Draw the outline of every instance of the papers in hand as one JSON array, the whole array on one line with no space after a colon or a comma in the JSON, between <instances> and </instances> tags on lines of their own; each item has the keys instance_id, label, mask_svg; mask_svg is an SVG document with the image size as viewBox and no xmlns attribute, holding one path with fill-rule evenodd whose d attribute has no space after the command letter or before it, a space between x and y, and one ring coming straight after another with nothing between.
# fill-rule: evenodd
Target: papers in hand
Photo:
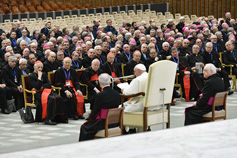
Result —
<instances>
[{"instance_id":1,"label":"papers in hand","mask_svg":"<svg viewBox=\"0 0 237 158\"><path fill-rule=\"evenodd\" d=\"M125 83L121 83L116 85L121 89L124 89L130 86L129 85L126 81Z\"/></svg>"}]
</instances>

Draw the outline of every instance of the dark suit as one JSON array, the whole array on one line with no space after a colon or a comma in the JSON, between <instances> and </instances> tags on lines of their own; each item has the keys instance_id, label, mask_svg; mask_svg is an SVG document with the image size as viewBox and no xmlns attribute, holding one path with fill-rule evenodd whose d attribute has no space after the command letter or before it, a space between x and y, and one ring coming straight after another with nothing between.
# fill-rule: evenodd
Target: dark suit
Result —
<instances>
[{"instance_id":1,"label":"dark suit","mask_svg":"<svg viewBox=\"0 0 237 158\"><path fill-rule=\"evenodd\" d=\"M6 65L3 69L2 74L3 72L3 79L5 80L6 84L6 86L10 88L11 90L12 95L15 100L15 104L17 109L24 107L23 93L20 93L18 89L16 88L21 85L22 85L21 76L21 72L19 68L17 67L16 66L13 70L9 65ZM16 76L16 81L15 79Z\"/></svg>"},{"instance_id":2,"label":"dark suit","mask_svg":"<svg viewBox=\"0 0 237 158\"><path fill-rule=\"evenodd\" d=\"M235 74L237 74L237 66L236 68L237 60L237 50L233 50L232 52L228 51L224 51L223 56L223 60L224 64L229 65L234 65L234 67L232 69L233 74L237 75Z\"/></svg>"},{"instance_id":3,"label":"dark suit","mask_svg":"<svg viewBox=\"0 0 237 158\"><path fill-rule=\"evenodd\" d=\"M45 34L46 37L48 37L49 30L47 30L49 29L45 27L41 29L41 33Z\"/></svg>"},{"instance_id":4,"label":"dark suit","mask_svg":"<svg viewBox=\"0 0 237 158\"><path fill-rule=\"evenodd\" d=\"M93 139L93 138L98 131L104 129L105 123L105 119L103 118L97 118L96 116L101 113L102 108L103 109L107 109L116 108L121 104L120 97L119 93L115 91L108 86L106 87L104 87L102 92L98 93L95 98L95 105L89 117L89 121L88 121L81 126L80 133L79 141L83 141Z\"/></svg>"}]
</instances>

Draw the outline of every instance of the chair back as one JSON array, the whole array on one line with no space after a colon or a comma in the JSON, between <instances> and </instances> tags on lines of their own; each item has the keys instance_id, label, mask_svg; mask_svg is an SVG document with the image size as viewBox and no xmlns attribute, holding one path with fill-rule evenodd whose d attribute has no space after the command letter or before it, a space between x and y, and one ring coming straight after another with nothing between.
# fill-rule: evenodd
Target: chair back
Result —
<instances>
[{"instance_id":1,"label":"chair back","mask_svg":"<svg viewBox=\"0 0 237 158\"><path fill-rule=\"evenodd\" d=\"M50 82L51 85L54 85L54 78L55 72L51 71L53 72L48 72L48 78Z\"/></svg>"},{"instance_id":2,"label":"chair back","mask_svg":"<svg viewBox=\"0 0 237 158\"><path fill-rule=\"evenodd\" d=\"M109 109L109 110L106 116L105 123L105 137L108 137L109 135L108 126L111 124L119 124L120 129L120 133L122 136L123 122L123 113L124 107L120 107L122 108L117 108Z\"/></svg>"},{"instance_id":3,"label":"chair back","mask_svg":"<svg viewBox=\"0 0 237 158\"><path fill-rule=\"evenodd\" d=\"M226 104L226 101L228 93L228 91L226 91L217 93L216 94L214 98L213 105L215 107L220 106L224 106L225 108Z\"/></svg>"},{"instance_id":4,"label":"chair back","mask_svg":"<svg viewBox=\"0 0 237 158\"><path fill-rule=\"evenodd\" d=\"M21 75L22 79L22 85L23 89L31 90L30 89L29 83L28 80L28 76L30 75L26 74L28 75Z\"/></svg>"},{"instance_id":5,"label":"chair back","mask_svg":"<svg viewBox=\"0 0 237 158\"><path fill-rule=\"evenodd\" d=\"M144 106L145 107L159 106L163 104L170 104L172 99L174 85L176 73L177 64L174 62L166 60L162 61L156 62L151 65L149 69L148 76L146 91L145 93ZM166 89L164 91L164 99L163 96L162 89Z\"/></svg>"},{"instance_id":6,"label":"chair back","mask_svg":"<svg viewBox=\"0 0 237 158\"><path fill-rule=\"evenodd\" d=\"M114 108L109 110L107 114L106 119L107 125L112 124L120 123L122 120L121 121L122 117L122 113L124 109L124 107L120 108Z\"/></svg>"},{"instance_id":7,"label":"chair back","mask_svg":"<svg viewBox=\"0 0 237 158\"><path fill-rule=\"evenodd\" d=\"M85 68L80 68L82 69L76 69L77 74L79 79L81 78L83 71L84 73Z\"/></svg>"}]
</instances>

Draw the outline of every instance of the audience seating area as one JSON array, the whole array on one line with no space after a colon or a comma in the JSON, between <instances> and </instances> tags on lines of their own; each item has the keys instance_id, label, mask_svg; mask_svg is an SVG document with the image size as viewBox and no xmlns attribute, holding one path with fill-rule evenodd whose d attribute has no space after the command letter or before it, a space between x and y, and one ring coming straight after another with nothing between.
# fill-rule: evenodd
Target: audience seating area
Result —
<instances>
[{"instance_id":1,"label":"audience seating area","mask_svg":"<svg viewBox=\"0 0 237 158\"><path fill-rule=\"evenodd\" d=\"M105 27L106 25L106 20L111 19L116 30L120 30L118 29L123 25L123 21L125 20L129 23L136 22L139 26L141 22L141 21L145 21L148 25L150 20L153 19L156 23L157 27L164 23L167 23L168 19L173 19L175 24L179 23L180 14L175 14L175 16L169 12L166 12L164 16L161 12L151 11L150 9L146 9L144 12L141 10L137 10L137 14L132 10L128 10L128 14L124 11L120 11L120 13L114 11L111 15L109 12L104 12L104 16L102 13L90 14L88 16L84 14L82 14L78 17L77 15L72 15L71 18L68 14L63 17L57 15L55 20L51 17L47 17L46 19L39 18L37 19L33 18L27 19L28 18L23 18L22 17L21 22L23 22L30 32L31 35L35 29L39 30L44 27L46 22L50 21L53 25L60 25L60 28L68 28L71 33L73 25L78 25L80 29L84 25L86 26L90 24L94 25L93 24L93 20L96 19L100 20L100 25ZM0 28L1 28L7 32L9 32L13 23L14 24L19 20L15 19L11 22L10 20L4 20L4 23L0 23ZM187 23L191 24L197 20L197 16L192 14L191 19L188 15L184 15L185 19Z\"/></svg>"},{"instance_id":2,"label":"audience seating area","mask_svg":"<svg viewBox=\"0 0 237 158\"><path fill-rule=\"evenodd\" d=\"M2 0L2 2L0 4L0 8L2 8L0 12L0 14L14 14L25 13L44 12L56 11L67 10L74 10L78 9L93 8L89 5L91 4L85 4L85 7L81 7L83 6L79 3L78 3L75 5L70 2L66 2L64 5L64 3L60 1L56 2L52 0L50 1L44 1L40 2L39 0Z\"/></svg>"}]
</instances>

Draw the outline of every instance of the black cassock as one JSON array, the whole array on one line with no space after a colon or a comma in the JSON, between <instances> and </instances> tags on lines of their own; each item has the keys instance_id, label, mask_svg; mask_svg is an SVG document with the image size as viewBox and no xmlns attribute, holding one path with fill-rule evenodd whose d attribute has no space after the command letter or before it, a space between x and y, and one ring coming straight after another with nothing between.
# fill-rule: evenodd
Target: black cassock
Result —
<instances>
[{"instance_id":1,"label":"black cassock","mask_svg":"<svg viewBox=\"0 0 237 158\"><path fill-rule=\"evenodd\" d=\"M41 80L38 80L38 74L37 74L34 72L30 74L28 78L30 88L32 89L35 88L37 92L35 95L36 113L35 121L37 122L41 122L42 120L43 109L41 100L42 101L41 97L43 92L43 89L51 89L51 86L49 81L47 75L43 72ZM47 106L47 116L45 119L49 120L50 119L55 119L56 122L60 122L62 120L67 120L67 118L65 115L65 108L64 103L62 97L61 97L55 93L52 93L52 92L48 95Z\"/></svg>"},{"instance_id":2,"label":"black cassock","mask_svg":"<svg viewBox=\"0 0 237 158\"><path fill-rule=\"evenodd\" d=\"M198 99L204 84L204 81L203 74L198 74L198 73L191 70L191 68L196 66L196 62L202 62L204 65L204 60L202 56L200 54L196 55L192 54L187 57L188 67L188 71L192 72L191 73L191 79L190 81L191 87L190 91L193 93L190 93L190 100L193 96L196 99Z\"/></svg>"},{"instance_id":3,"label":"black cassock","mask_svg":"<svg viewBox=\"0 0 237 158\"><path fill-rule=\"evenodd\" d=\"M98 77L102 72L102 70L100 69L96 72L90 67L88 67L82 74L81 79L82 83L86 84L87 86L88 84L88 101L90 104L90 109L92 110L94 105L94 101L96 93L94 90L95 86L98 90L101 90L100 85L99 87ZM96 77L94 76L97 76L97 79L95 79Z\"/></svg>"},{"instance_id":4,"label":"black cassock","mask_svg":"<svg viewBox=\"0 0 237 158\"><path fill-rule=\"evenodd\" d=\"M56 61L52 63L47 60L43 63L44 67L43 65L43 71L47 73L53 71L53 70L57 70L59 66L57 62Z\"/></svg>"},{"instance_id":5,"label":"black cassock","mask_svg":"<svg viewBox=\"0 0 237 158\"><path fill-rule=\"evenodd\" d=\"M111 87L107 86L109 87L105 87L102 92L98 93L95 98L95 105L89 117L89 120L82 125L80 130L80 134L79 141L83 141L93 139L93 138L98 131L104 129L105 123L105 119L102 117L101 112L102 109L107 109L116 108L121 104L120 97L119 93L114 90ZM109 126L109 128L117 126L115 125L113 126Z\"/></svg>"},{"instance_id":6,"label":"black cassock","mask_svg":"<svg viewBox=\"0 0 237 158\"><path fill-rule=\"evenodd\" d=\"M204 64L210 63L214 64L217 68L221 68L221 71L218 71L217 74L221 76L224 80L225 90L228 90L230 86L228 74L225 70L222 69L221 63L219 59L219 55L215 52L214 51L210 53L209 53L205 51L201 54L203 56L204 60Z\"/></svg>"},{"instance_id":7,"label":"black cassock","mask_svg":"<svg viewBox=\"0 0 237 158\"><path fill-rule=\"evenodd\" d=\"M134 73L134 67L138 64L140 64L134 61L135 60L131 60L126 64L125 68L124 72L125 70L124 74L125 72L125 76L129 75L133 75Z\"/></svg>"},{"instance_id":8,"label":"black cassock","mask_svg":"<svg viewBox=\"0 0 237 158\"><path fill-rule=\"evenodd\" d=\"M104 63L101 67L103 73L106 73L113 77L113 78L122 77L121 71L120 70L120 66L118 64L114 63L112 64L107 61L107 62ZM121 92L121 89L117 87L117 83L114 82L114 85L111 86L115 86L111 88L114 88L116 91Z\"/></svg>"},{"instance_id":9,"label":"black cassock","mask_svg":"<svg viewBox=\"0 0 237 158\"><path fill-rule=\"evenodd\" d=\"M212 106L208 104L210 98L215 96L216 93L224 91L224 85L221 78L214 74L208 78L203 88L202 93L202 97L196 102L196 106L194 106L186 108L185 113L185 125L187 125L199 123L203 122L202 119L203 115L211 111L212 110ZM220 110L224 107L216 107L219 108L215 110Z\"/></svg>"},{"instance_id":10,"label":"black cassock","mask_svg":"<svg viewBox=\"0 0 237 158\"><path fill-rule=\"evenodd\" d=\"M147 72L149 71L149 69L150 65L156 62L154 57L154 59L153 59L150 57L149 57L145 60L145 64Z\"/></svg>"},{"instance_id":11,"label":"black cassock","mask_svg":"<svg viewBox=\"0 0 237 158\"><path fill-rule=\"evenodd\" d=\"M76 115L80 116L81 115L83 115L84 111L77 111L77 98L75 92L75 91L82 89L81 88L79 83L79 79L78 77L75 69L71 68L67 72L63 67L59 69L55 72L54 80L54 84L57 86L62 88L61 93L61 95L64 101L66 106L66 110L68 115L68 117L72 117ZM73 85L75 89L76 90L74 91L72 87L66 86L66 82L68 76L70 81L71 80ZM67 98L65 91L67 90L70 91L72 93L73 97L71 98ZM67 75L67 77L66 78L65 71ZM70 71L70 75L69 73ZM79 114L80 112L80 115Z\"/></svg>"}]
</instances>

